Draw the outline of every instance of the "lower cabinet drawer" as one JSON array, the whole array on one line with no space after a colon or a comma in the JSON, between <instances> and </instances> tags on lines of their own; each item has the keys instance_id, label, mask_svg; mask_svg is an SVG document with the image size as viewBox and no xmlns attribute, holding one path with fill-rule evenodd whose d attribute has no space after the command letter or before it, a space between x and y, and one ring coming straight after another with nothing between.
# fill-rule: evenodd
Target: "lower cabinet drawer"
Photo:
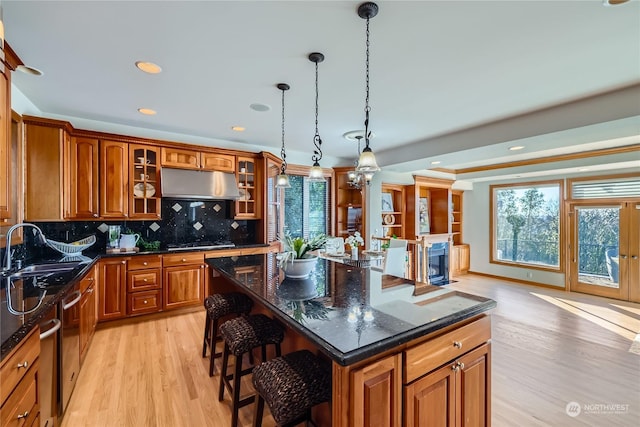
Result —
<instances>
[{"instance_id":1,"label":"lower cabinet drawer","mask_svg":"<svg viewBox=\"0 0 640 427\"><path fill-rule=\"evenodd\" d=\"M491 336L491 325L489 316L485 316L475 321L456 329L415 346L405 351L404 384L408 383L416 379L450 361L476 347L490 340Z\"/></svg>"},{"instance_id":2,"label":"lower cabinet drawer","mask_svg":"<svg viewBox=\"0 0 640 427\"><path fill-rule=\"evenodd\" d=\"M127 274L127 291L132 292L141 291L161 288L161 268L144 270L134 271L129 271Z\"/></svg>"},{"instance_id":3,"label":"lower cabinet drawer","mask_svg":"<svg viewBox=\"0 0 640 427\"><path fill-rule=\"evenodd\" d=\"M1 381L0 392L0 405L2 405L11 393L13 389L17 386L38 358L40 353L40 349L39 328L34 328L18 347L4 360L0 366L0 377Z\"/></svg>"},{"instance_id":4,"label":"lower cabinet drawer","mask_svg":"<svg viewBox=\"0 0 640 427\"><path fill-rule=\"evenodd\" d=\"M1 408L0 426L7 427L31 426L38 415L39 411L37 378L38 366L38 361L37 359L29 369L16 388Z\"/></svg>"},{"instance_id":5,"label":"lower cabinet drawer","mask_svg":"<svg viewBox=\"0 0 640 427\"><path fill-rule=\"evenodd\" d=\"M127 313L129 315L156 312L160 311L162 306L162 294L161 290L156 290L154 291L149 291L137 292L128 294Z\"/></svg>"}]
</instances>

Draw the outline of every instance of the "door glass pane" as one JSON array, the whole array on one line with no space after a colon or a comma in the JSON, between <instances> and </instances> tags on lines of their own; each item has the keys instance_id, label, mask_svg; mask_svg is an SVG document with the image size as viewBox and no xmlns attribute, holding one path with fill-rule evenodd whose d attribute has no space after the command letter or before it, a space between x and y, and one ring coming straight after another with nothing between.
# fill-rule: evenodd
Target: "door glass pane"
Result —
<instances>
[{"instance_id":1,"label":"door glass pane","mask_svg":"<svg viewBox=\"0 0 640 427\"><path fill-rule=\"evenodd\" d=\"M581 283L614 288L619 288L619 264L618 260L619 248L620 214L619 207L586 207L577 209L577 239L578 261L578 279Z\"/></svg>"}]
</instances>

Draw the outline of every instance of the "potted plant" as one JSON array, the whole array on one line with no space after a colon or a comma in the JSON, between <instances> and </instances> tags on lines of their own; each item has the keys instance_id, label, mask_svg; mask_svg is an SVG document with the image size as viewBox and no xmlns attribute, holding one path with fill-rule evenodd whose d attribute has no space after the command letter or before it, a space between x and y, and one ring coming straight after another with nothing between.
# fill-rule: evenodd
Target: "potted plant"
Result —
<instances>
[{"instance_id":1,"label":"potted plant","mask_svg":"<svg viewBox=\"0 0 640 427\"><path fill-rule=\"evenodd\" d=\"M284 271L286 276L290 278L306 278L313 269L317 261L317 256L310 253L323 247L326 243L327 237L323 234L319 234L309 239L301 237L293 237L288 234L280 238L284 250L279 254L279 265Z\"/></svg>"}]
</instances>

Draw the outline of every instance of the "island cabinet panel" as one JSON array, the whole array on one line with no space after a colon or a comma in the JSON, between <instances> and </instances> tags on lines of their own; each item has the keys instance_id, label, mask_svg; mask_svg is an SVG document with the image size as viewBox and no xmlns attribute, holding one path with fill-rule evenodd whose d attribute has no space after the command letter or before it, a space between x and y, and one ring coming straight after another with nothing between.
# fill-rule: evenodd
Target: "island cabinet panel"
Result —
<instances>
[{"instance_id":1,"label":"island cabinet panel","mask_svg":"<svg viewBox=\"0 0 640 427\"><path fill-rule=\"evenodd\" d=\"M404 395L405 403L405 427L438 427L455 426L455 412L456 408L455 401L455 373L450 366L446 365L432 373L406 387Z\"/></svg>"},{"instance_id":2,"label":"island cabinet panel","mask_svg":"<svg viewBox=\"0 0 640 427\"><path fill-rule=\"evenodd\" d=\"M204 262L204 253L192 253L186 254L165 255L163 258L163 308L165 310L201 304L204 300L205 278L207 271Z\"/></svg>"},{"instance_id":3,"label":"island cabinet panel","mask_svg":"<svg viewBox=\"0 0 640 427\"><path fill-rule=\"evenodd\" d=\"M127 269L127 262L129 258L119 258L108 258L101 260L99 265L98 296L99 302L98 319L101 321L119 319L126 316L126 291Z\"/></svg>"},{"instance_id":4,"label":"island cabinet panel","mask_svg":"<svg viewBox=\"0 0 640 427\"><path fill-rule=\"evenodd\" d=\"M127 143L112 141L100 140L100 216L104 218L124 218L128 217L128 208L129 204L128 189L129 177L128 162L129 156Z\"/></svg>"},{"instance_id":5,"label":"island cabinet panel","mask_svg":"<svg viewBox=\"0 0 640 427\"><path fill-rule=\"evenodd\" d=\"M402 396L401 353L385 358L359 369L352 371L351 391L351 399L353 410L351 427L379 426L400 427L402 418Z\"/></svg>"},{"instance_id":6,"label":"island cabinet panel","mask_svg":"<svg viewBox=\"0 0 640 427\"><path fill-rule=\"evenodd\" d=\"M70 219L80 219L95 218L99 217L99 176L98 172L99 160L99 144L97 139L76 137L72 137L71 140L67 165L70 174L69 193L69 214L66 216Z\"/></svg>"}]
</instances>

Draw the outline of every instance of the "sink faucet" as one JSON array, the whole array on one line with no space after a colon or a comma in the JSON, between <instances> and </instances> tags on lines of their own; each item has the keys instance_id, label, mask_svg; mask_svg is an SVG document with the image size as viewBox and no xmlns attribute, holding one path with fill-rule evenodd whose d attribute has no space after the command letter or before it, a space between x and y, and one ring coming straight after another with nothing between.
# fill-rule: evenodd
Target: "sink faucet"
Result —
<instances>
[{"instance_id":1,"label":"sink faucet","mask_svg":"<svg viewBox=\"0 0 640 427\"><path fill-rule=\"evenodd\" d=\"M35 229L38 233L36 237L37 241L41 244L46 244L46 239L41 229L37 226L33 224L29 223L20 223L16 224L9 229L6 235L5 258L5 263L4 267L2 271L7 271L11 270L12 264L12 259L11 242L13 231L18 228L23 227L31 227Z\"/></svg>"}]
</instances>

